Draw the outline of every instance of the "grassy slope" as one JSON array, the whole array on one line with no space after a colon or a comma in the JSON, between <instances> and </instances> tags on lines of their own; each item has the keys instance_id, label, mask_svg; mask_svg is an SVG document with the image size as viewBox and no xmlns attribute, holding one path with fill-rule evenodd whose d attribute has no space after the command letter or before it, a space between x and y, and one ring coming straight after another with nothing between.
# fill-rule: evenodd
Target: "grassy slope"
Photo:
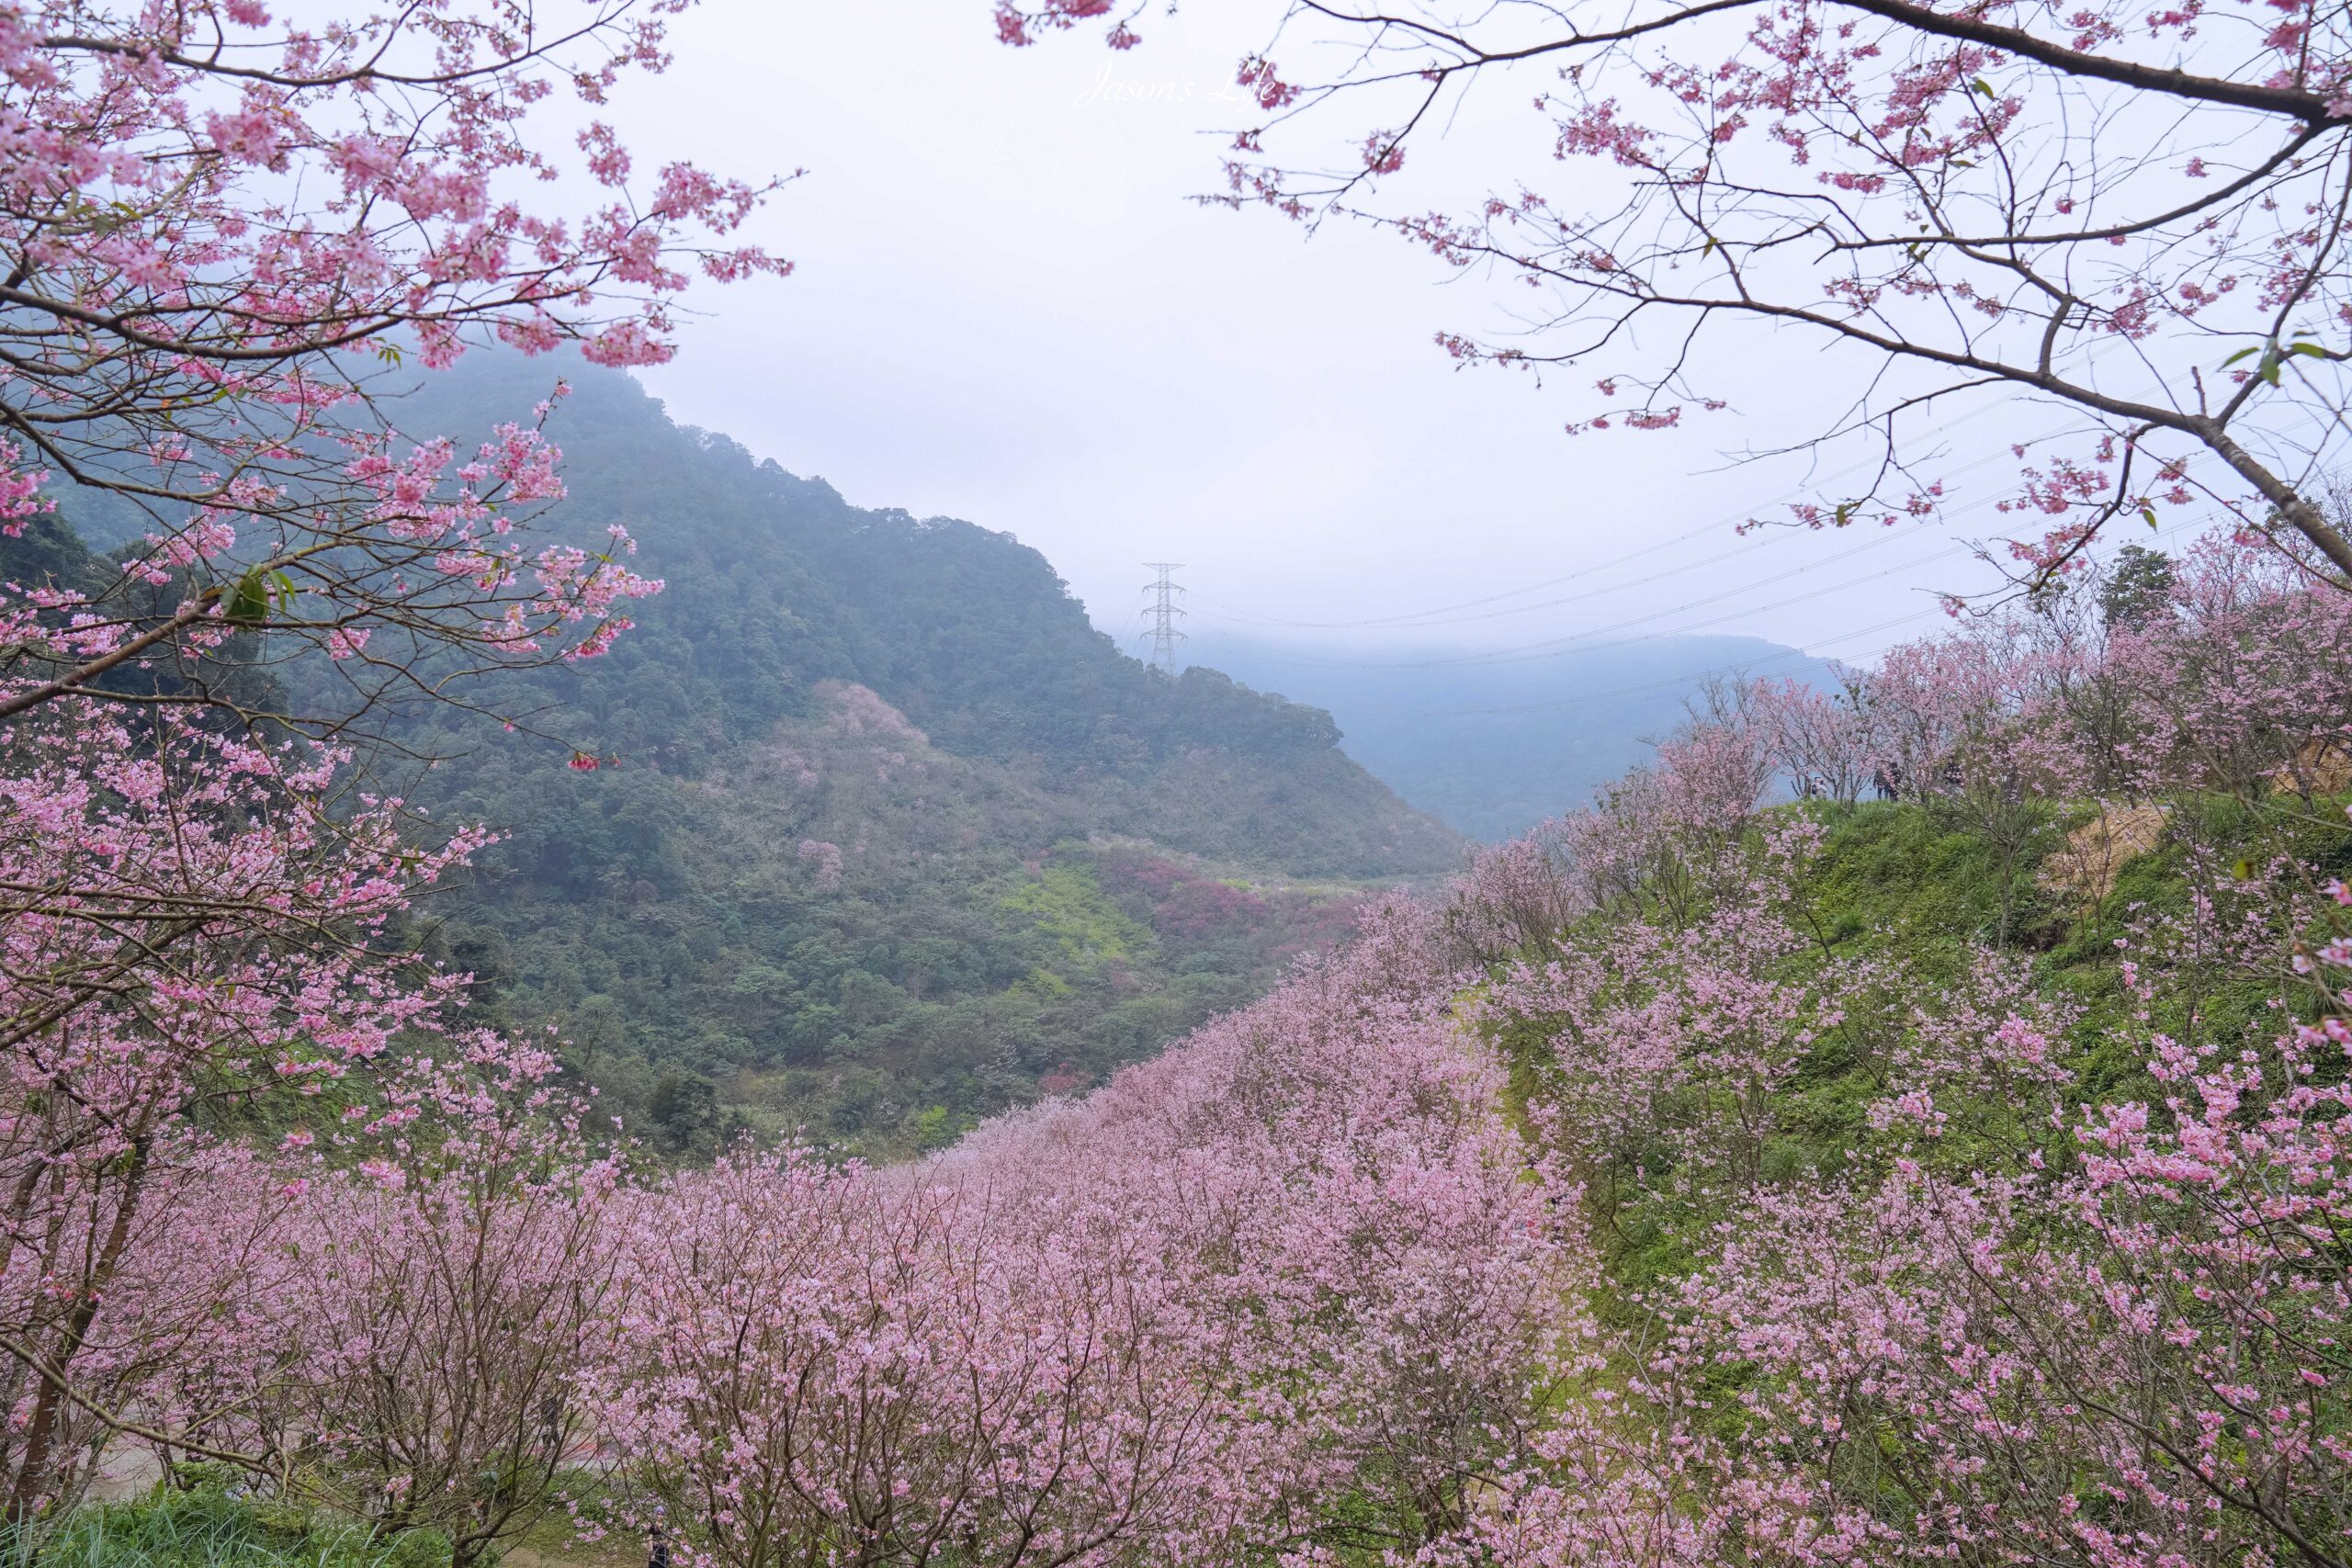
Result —
<instances>
[{"instance_id":1,"label":"grassy slope","mask_svg":"<svg viewBox=\"0 0 2352 1568\"><path fill-rule=\"evenodd\" d=\"M2155 848L2121 862L2105 896L2092 897L2054 872L2051 859L2098 814L2092 807L2042 806L2031 844L2007 877L2008 953L2030 963L2037 990L2077 1009L2061 1064L2074 1074L2071 1095L2080 1105L2146 1097L2157 1089L2128 1032L2114 1027L2138 1004L2125 989L2118 963L2118 937L2187 907L2190 895L2181 869L2188 838L2258 863L2271 853L2290 853L2334 875L2352 875L2352 837L2342 832L2344 797L2304 805L2291 800L2256 809L2218 798L2179 807L2195 819L2169 823ZM1784 977L1798 981L1829 963L1882 960L1930 982L1958 979L1982 944L1992 944L2004 921L2001 858L1992 844L1941 807L1871 801L1852 807L1781 807L1779 814L1807 810L1826 828L1821 852L1804 881L1801 922L1818 945L1791 964ZM1764 1112L1772 1128L1761 1170L1767 1181L1827 1174L1884 1156L1890 1141L1869 1127L1865 1108L1886 1090L1884 1021L1851 1014L1804 1048L1798 1069ZM1602 1237L1612 1249L1609 1272L1624 1302L1690 1262L1679 1237L1702 1234L1720 1214L1667 1210L1628 1210ZM2151 1022L2189 1039L2268 1030L2276 985L2245 975L2165 997ZM2006 1105L1940 1102L1953 1116L1938 1157L1956 1168L1971 1168L1980 1151L2040 1140L2047 1129L2019 1127ZM1532 1093L1550 1066L1548 1028L1524 1020L1494 1033L1511 1068L1516 1100ZM2051 1139L2050 1156L2066 1158L2064 1138Z\"/></svg>"}]
</instances>

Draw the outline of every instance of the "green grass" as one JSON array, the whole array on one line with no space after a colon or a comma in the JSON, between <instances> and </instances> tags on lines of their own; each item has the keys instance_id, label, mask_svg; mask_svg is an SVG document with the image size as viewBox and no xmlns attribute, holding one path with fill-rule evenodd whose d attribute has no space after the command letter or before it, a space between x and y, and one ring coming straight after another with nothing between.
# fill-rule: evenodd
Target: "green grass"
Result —
<instances>
[{"instance_id":1,"label":"green grass","mask_svg":"<svg viewBox=\"0 0 2352 1568\"><path fill-rule=\"evenodd\" d=\"M1152 933L1126 916L1102 891L1092 864L1073 858L1047 861L1011 885L997 901L1002 910L1026 917L1046 945L1051 962L1035 966L1023 984L1042 996L1068 995L1073 987L1062 972L1091 976L1112 961L1131 962L1156 945Z\"/></svg>"},{"instance_id":2,"label":"green grass","mask_svg":"<svg viewBox=\"0 0 2352 1568\"><path fill-rule=\"evenodd\" d=\"M2255 803L2190 796L2174 801L2163 841L2122 864L2113 890L2095 907L2041 881L2041 863L2094 808L2051 802L2036 807L2032 829L2007 859L1963 813L1944 803L1780 806L1773 817L1809 816L1824 829L1820 850L1800 879L1789 915L1811 944L1777 969L1780 979L1804 986L1827 964L1867 960L1889 964L1914 986L1960 982L2006 923L2007 954L2025 965L2043 996L2070 1002L2078 1014L2058 1044L2080 1104L2160 1095L2147 1070L2145 1036L2152 1028L2193 1041L2257 1039L2278 1027L2281 978L2261 967L2199 960L2189 984L2172 986L2151 1004L2134 998L2122 983L2115 941L2134 925L2187 911L2192 845L2212 864L2284 857L2336 875L2352 857L2352 837L2342 830L2343 801ZM1838 1021L1814 1032L1786 1081L1773 1094L1758 1156L1767 1183L1801 1182L1869 1166L1890 1152L1868 1123L1869 1106L1881 1096L1902 1020L1874 1015L1867 992L1841 992ZM1635 1197L1613 1183L1614 1167L1592 1172L1597 1205L1607 1220L1597 1239L1615 1284L1597 1305L1604 1317L1636 1314L1639 1295L1694 1266L1691 1242L1721 1217L1718 1196L1675 1197L1670 1181ZM2074 1142L2004 1101L1945 1098L1951 1120L1934 1155L1962 1171L1996 1165L2031 1146L2053 1162L2067 1158ZM1487 1033L1510 1071L1505 1104L1515 1116L1542 1096L1555 1063L1555 1019L1490 1019ZM1672 1165L1674 1152L1664 1139L1640 1156L1654 1180ZM1623 913L1595 912L1577 935L1600 936Z\"/></svg>"},{"instance_id":3,"label":"green grass","mask_svg":"<svg viewBox=\"0 0 2352 1568\"><path fill-rule=\"evenodd\" d=\"M1842 810L1816 806L1809 813L1826 823L1827 833L1812 878L1822 937L1842 949L1857 942L1900 946L1914 963L1954 968L1965 962L1966 943L1993 937L2002 902L1998 858L1991 846L1944 813L1907 803L1868 802ZM2010 892L2013 930L2025 930L2044 913L2034 880L2041 859L2064 835L2045 828L2035 848L2014 871Z\"/></svg>"},{"instance_id":4,"label":"green grass","mask_svg":"<svg viewBox=\"0 0 2352 1568\"><path fill-rule=\"evenodd\" d=\"M206 1487L191 1491L164 1491L134 1502L87 1505L74 1512L38 1552L36 1568L445 1568L450 1559L447 1541L426 1531L386 1537L364 1526L340 1521L295 1506Z\"/></svg>"}]
</instances>

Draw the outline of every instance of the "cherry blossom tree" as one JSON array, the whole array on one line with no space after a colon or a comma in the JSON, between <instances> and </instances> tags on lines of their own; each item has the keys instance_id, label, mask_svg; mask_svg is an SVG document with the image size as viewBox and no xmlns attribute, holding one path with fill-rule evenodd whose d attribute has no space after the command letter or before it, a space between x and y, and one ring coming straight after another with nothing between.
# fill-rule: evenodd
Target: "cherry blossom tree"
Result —
<instances>
[{"instance_id":1,"label":"cherry blossom tree","mask_svg":"<svg viewBox=\"0 0 2352 1568\"><path fill-rule=\"evenodd\" d=\"M1572 875L1556 823L1547 823L1501 845L1480 846L1474 853L1469 869L1451 891L1445 911L1450 936L1465 959L1484 964L1502 960L1563 929L1588 908L1582 889Z\"/></svg>"},{"instance_id":2,"label":"cherry blossom tree","mask_svg":"<svg viewBox=\"0 0 2352 1568\"><path fill-rule=\"evenodd\" d=\"M287 1199L222 1142L262 1103L312 1098L385 1055L403 1033L428 1026L459 982L406 956L394 922L413 892L444 874L483 840L463 832L435 852L407 848L397 831L398 801L379 801L332 822L313 804L338 759L221 735L176 712L132 728L134 715L77 697L49 703L0 728L0 749L17 764L0 787L0 883L8 962L1 977L0 1179L9 1196L0 1291L0 1344L10 1405L0 1440L12 1529L71 1494L98 1447L119 1434L199 1450L214 1410L182 1380L169 1391L150 1380L196 1364L212 1336L239 1333L234 1307L269 1266L265 1239Z\"/></svg>"},{"instance_id":3,"label":"cherry blossom tree","mask_svg":"<svg viewBox=\"0 0 2352 1568\"><path fill-rule=\"evenodd\" d=\"M248 1460L263 1401L298 1364L289 1337L261 1333L277 1235L339 1191L381 1281L474 1249L509 1262L580 1247L549 1239L554 1194L595 1191L593 1163L530 1184L506 1168L422 1177L362 1226L358 1189L265 1183L221 1142L266 1104L323 1093L433 1034L461 982L409 958L396 922L410 898L488 840L463 826L405 844L401 801L343 793L356 740L389 703L460 701L470 668L596 656L628 625L626 607L661 586L629 570L627 533L610 527L592 546L530 540L531 513L562 494L542 406L462 441L400 423L396 394L476 344L537 355L568 344L605 366L659 363L683 289L783 269L739 232L770 191L673 164L641 178L604 107L625 75L664 67L664 28L684 0L571 0L538 7L443 0L355 17L244 0L166 5L40 2L0 9L0 533L57 507L127 509L145 532L111 581L6 584L0 596L0 991L7 1070L0 1145L11 1208L0 1317L11 1417L0 1438L9 1526L22 1530L64 1500L108 1441ZM447 1330L514 1306L492 1288L435 1296L423 1274L394 1295ZM288 713L251 668L286 659L343 679L342 695ZM496 1442L497 1414L418 1437L454 1475ZM394 1442L434 1422L398 1402L367 1417ZM469 1553L518 1516L492 1504L487 1536L454 1532ZM182 1234L226 1216L210 1251Z\"/></svg>"},{"instance_id":4,"label":"cherry blossom tree","mask_svg":"<svg viewBox=\"0 0 2352 1568\"><path fill-rule=\"evenodd\" d=\"M1770 750L1787 771L1795 792L1806 799L1818 796L1840 805L1853 805L1872 784L1881 761L1873 752L1869 682L1862 671L1837 669L1837 690L1826 691L1794 680L1758 683L1754 698L1758 723L1768 730Z\"/></svg>"},{"instance_id":5,"label":"cherry blossom tree","mask_svg":"<svg viewBox=\"0 0 2352 1568\"><path fill-rule=\"evenodd\" d=\"M700 1559L741 1568L810 1561L918 1564L943 1559L1004 1565L1148 1561L1197 1502L1196 1460L1217 1442L1206 1418L1213 1388L1199 1382L1157 1259L1102 1225L1069 1234L1048 1210L998 1211L977 1194L825 1168L791 1150L773 1156L733 1156L708 1174L683 1178L642 1209L625 1243L631 1258L620 1357L596 1386L595 1416Z\"/></svg>"},{"instance_id":6,"label":"cherry blossom tree","mask_svg":"<svg viewBox=\"0 0 2352 1568\"><path fill-rule=\"evenodd\" d=\"M774 186L724 180L681 163L641 175L615 126L596 117L567 133L560 99L599 118L625 74L665 66L664 27L689 0L569 0L541 7L454 0L348 16L232 0L168 6L39 0L0 17L0 527L12 534L59 501L133 508L148 529L117 583L16 587L0 604L0 716L72 694L249 707L226 672L257 655L231 647L232 631L267 626L266 658L322 653L345 681L346 700L297 718L325 730L384 703L454 697L453 676L484 662L594 656L627 624L626 603L660 586L628 570L627 535L616 528L592 545L527 543L531 510L562 493L537 411L486 433L403 430L395 407L406 363L445 367L474 343L539 353L573 344L594 363L629 367L667 358L673 302L695 275L722 283L783 268L739 232Z\"/></svg>"},{"instance_id":7,"label":"cherry blossom tree","mask_svg":"<svg viewBox=\"0 0 2352 1568\"><path fill-rule=\"evenodd\" d=\"M268 1239L288 1263L245 1311L267 1322L269 1354L244 1359L225 1426L280 1487L394 1531L425 1527L443 1533L459 1568L491 1556L557 1506L560 1478L594 1455L580 1381L605 1354L616 1303L623 1151L600 1150L581 1120L587 1105L562 1086L552 1051L478 1031L420 1046L314 1128L300 1124L283 1135L277 1165L288 1196Z\"/></svg>"},{"instance_id":8,"label":"cherry blossom tree","mask_svg":"<svg viewBox=\"0 0 2352 1568\"><path fill-rule=\"evenodd\" d=\"M1739 358L1817 347L1843 389L1814 425L1765 438L1826 446L1853 462L1793 507L1790 521L1818 527L1936 514L1966 468L1951 435L1962 414L2008 399L2050 408L2001 503L2041 532L2018 547L2037 575L2062 569L2106 525L2197 500L2299 540L2340 584L2352 577L2352 541L2327 512L2328 477L2344 464L2352 285L2343 225L2352 196L2352 33L2342 12L2312 0L2166 6L1936 4L1936 0L1655 0L1607 10L1542 0L1290 0L1263 6L1272 36L1238 71L1259 115L1233 138L1227 201L1268 204L1298 220L1360 219L1428 248L1445 262L1523 286L1514 331L1441 335L1458 358L1544 370L1583 392L1571 431L1671 428L1724 409ZM1121 50L1137 43L1144 0L998 0L999 34L1014 45L1086 23ZM1431 145L1465 117L1499 121L1479 144L1504 149L1484 170Z\"/></svg>"},{"instance_id":9,"label":"cherry blossom tree","mask_svg":"<svg viewBox=\"0 0 2352 1568\"><path fill-rule=\"evenodd\" d=\"M1222 1394L1209 1495L1218 1506L1162 1549L1228 1562L1237 1551L1408 1554L1450 1539L1541 1417L1550 1390L1544 1351L1580 1282L1573 1213L1558 1172L1497 1114L1504 1087L1496 1062L1471 1049L1450 1014L1461 984L1443 912L1392 899L1367 911L1356 942L1340 956L1311 964L1264 1002L1213 1024L1159 1060L1127 1071L1082 1104L1045 1107L985 1128L939 1164L961 1183L987 1182L1019 1212L1077 1194L1142 1224L1182 1286L1197 1377Z\"/></svg>"},{"instance_id":10,"label":"cherry blossom tree","mask_svg":"<svg viewBox=\"0 0 2352 1568\"><path fill-rule=\"evenodd\" d=\"M997 1121L938 1160L898 1173L826 1167L800 1150L737 1154L646 1199L631 1226L621 1343L593 1385L596 1418L690 1552L741 1568L786 1562L1062 1563L1218 1562L1247 1554L1406 1551L1448 1540L1544 1407L1546 1347L1574 1277L1556 1181L1497 1113L1501 1080L1442 1016L1453 981L1436 914L1396 902L1374 910L1351 955L1308 965L1273 996L1078 1101L1056 1101Z\"/></svg>"},{"instance_id":11,"label":"cherry blossom tree","mask_svg":"<svg viewBox=\"0 0 2352 1568\"><path fill-rule=\"evenodd\" d=\"M2352 666L2344 647L2352 621L2335 603L2300 592L2295 565L2214 538L2189 551L2161 612L2111 633L2109 660L2132 687L2137 723L2120 748L2122 763L2151 783L2185 784L2253 801L2284 789L2309 802L2352 751L2345 703L2352 694Z\"/></svg>"},{"instance_id":12,"label":"cherry blossom tree","mask_svg":"<svg viewBox=\"0 0 2352 1568\"><path fill-rule=\"evenodd\" d=\"M1936 1063L1883 1110L1924 1134L1879 1180L1764 1195L1704 1269L1679 1284L1671 1305L1681 1375L1736 1363L1754 1375L1733 1403L1738 1428L1772 1445L1724 1445L1701 1461L1716 1472L1702 1493L1722 1535L1753 1533L1758 1499L1810 1535L1818 1560L2117 1563L2343 1561L2346 1453L2342 1434L2343 1218L2347 1181L2342 1092L2318 1063L2342 1057L2342 1021L2334 1018L2255 1050L2192 1049L2156 1034L2148 1043L2162 1103L2110 1102L2072 1119L2078 1165L2060 1146L2007 1173L1954 1168L1929 1151L1948 1132L1931 1103L1964 1087ZM2000 1083L2030 1109L2066 1127L2048 1038L2038 1025L2015 1018L1965 1055L1981 1063L2001 1058Z\"/></svg>"}]
</instances>

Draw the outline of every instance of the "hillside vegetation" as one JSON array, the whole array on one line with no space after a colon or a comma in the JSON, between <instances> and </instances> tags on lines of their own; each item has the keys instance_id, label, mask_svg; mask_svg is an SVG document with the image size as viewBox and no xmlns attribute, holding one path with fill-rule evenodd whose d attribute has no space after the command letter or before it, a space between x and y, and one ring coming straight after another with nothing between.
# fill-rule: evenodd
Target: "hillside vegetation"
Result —
<instances>
[{"instance_id":1,"label":"hillside vegetation","mask_svg":"<svg viewBox=\"0 0 2352 1568\"><path fill-rule=\"evenodd\" d=\"M678 427L626 376L590 371L550 413L567 492L547 521L573 535L623 526L662 592L630 605L637 625L597 660L472 678L466 708L413 702L407 648L379 643L343 660L277 658L267 637L247 638L240 679L287 692L297 712L369 705L389 738L370 782L446 823L485 823L500 833L459 890L425 906L418 938L475 980L469 1021L558 1028L614 1106L665 1152L707 1158L737 1132L799 1129L878 1153L938 1146L979 1117L1048 1090L1088 1085L1269 986L1295 954L1340 932L1363 890L1454 868L1462 841L1348 760L1329 715L1252 692L1207 669L1171 680L1117 652L1035 551L969 524L865 510L715 435ZM107 547L136 540L140 515L116 497L74 491L5 551L9 573L27 581L114 580L71 529ZM535 365L484 356L396 412L424 428L488 428L552 387ZM472 714L518 716L521 734Z\"/></svg>"},{"instance_id":2,"label":"hillside vegetation","mask_svg":"<svg viewBox=\"0 0 2352 1568\"><path fill-rule=\"evenodd\" d=\"M1439 344L1567 387L1572 431L1741 428L1732 446L1812 469L1767 515L1821 531L2000 515L2048 530L2013 541L2016 593L1829 682L1717 680L1641 766L1440 884L1458 840L1350 762L1329 717L1202 671L1170 680L1118 656L1033 550L966 524L869 510L665 417L616 371L671 361L689 288L786 273L752 223L781 185L675 162L632 136L616 87L693 48L687 0L427 0L340 17L332 0L4 0L0 459L0 1565L17 1568L2352 1568L2352 590L2338 324L2352 319L2352 10L1772 6L1735 21L1692 4L1588 27L1554 5L1280 6L1239 69L1230 201L1389 228L1458 272L1537 283L1547 303ZM1461 96L1482 70L1550 73L1532 147L1603 182L1477 176L1453 200L1428 141L1486 110ZM996 0L1002 43L1084 29L1123 52L1159 28L1142 0ZM1372 425L1265 408L1263 452L1332 454ZM1359 85L1426 107L1359 122L1320 156L1293 138ZM2171 507L2225 525L2174 559L2113 537ZM1967 434L1967 414L2007 387L2082 418ZM1744 317L1779 335L1716 391L1706 346ZM603 367L567 400L496 348ZM1658 497L1662 551L1704 484ZM1104 422L1047 417L1039 434L1074 451ZM1603 472L1566 462L1523 515ZM1252 364L1297 357L1263 311Z\"/></svg>"},{"instance_id":3,"label":"hillside vegetation","mask_svg":"<svg viewBox=\"0 0 2352 1568\"><path fill-rule=\"evenodd\" d=\"M1526 1438L1455 1528L1478 1554L1504 1563L1987 1562L2149 1565L2342 1562L2352 1542L2352 1407L2345 1400L2352 1278L2352 1038L2344 1017L2352 865L2352 602L2261 541L2209 541L2181 563L2131 550L2111 575L1961 634L1897 649L1837 697L1769 682L1730 693L1589 811L1485 857L1451 904L1449 930L1480 965L1474 1016L1513 1075L1512 1106L1578 1214L1567 1354L1545 1359ZM1762 786L1792 778L1806 800L1759 813Z\"/></svg>"}]
</instances>

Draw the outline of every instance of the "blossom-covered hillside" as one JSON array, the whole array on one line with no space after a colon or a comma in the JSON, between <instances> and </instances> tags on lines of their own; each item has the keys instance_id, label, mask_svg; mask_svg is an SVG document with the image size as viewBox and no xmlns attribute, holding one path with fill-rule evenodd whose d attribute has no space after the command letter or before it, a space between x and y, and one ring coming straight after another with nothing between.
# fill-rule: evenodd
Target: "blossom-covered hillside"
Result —
<instances>
[{"instance_id":1,"label":"blossom-covered hillside","mask_svg":"<svg viewBox=\"0 0 2352 1568\"><path fill-rule=\"evenodd\" d=\"M826 1541L868 1518L894 1540L958 1533L978 1561L1352 1562L1671 1568L1915 1562L2158 1566L2340 1562L2352 1542L2352 1424L2344 1335L2352 1314L2352 1047L2341 989L2352 969L2352 603L2264 543L2217 539L1895 652L1830 695L1789 682L1733 689L1589 809L1489 854L1441 898L1381 905L1350 949L1086 1099L1009 1117L914 1170L820 1179L784 1158L683 1180L658 1211L670 1235L837 1180L909 1293L850 1285L804 1298L828 1332L780 1332L747 1398L708 1356L770 1323L702 1251L669 1245L643 1329L676 1397L624 1396L631 1450L715 1562L767 1562L756 1536ZM878 1351L799 1353L850 1324L888 1324ZM921 1461L865 1469L899 1430L927 1435ZM870 1238L810 1277L874 1280ZM808 1438L807 1483L776 1486L795 1429Z\"/></svg>"},{"instance_id":2,"label":"blossom-covered hillside","mask_svg":"<svg viewBox=\"0 0 2352 1568\"><path fill-rule=\"evenodd\" d=\"M355 954L334 970L348 1028L312 1045L282 1026L254 1059L122 1055L93 1035L66 1118L130 1119L175 1092L246 1108L237 1136L173 1113L23 1197L56 1236L115 1235L6 1283L75 1389L39 1472L61 1504L137 1446L270 1475L281 1499L472 1564L523 1539L557 1556L617 1562L659 1531L675 1559L741 1568L824 1562L1695 1568L1940 1562L2127 1568L2340 1562L2352 1541L2352 1421L2344 1334L2352 1313L2351 821L2352 602L2263 542L2218 540L1893 653L1832 697L1794 684L1732 690L1590 808L1484 857L1443 893L1372 904L1351 943L1101 1088L1015 1111L917 1163L832 1164L803 1144L740 1144L708 1168L663 1170L616 1133L544 1045L463 1026L458 986ZM316 862L379 925L415 879L373 844L247 843L239 860ZM263 757L189 734L166 765ZM1118 873L1173 906L1170 871L1132 852ZM236 1005L260 1009L283 982L251 965ZM137 807L106 829L168 843Z\"/></svg>"},{"instance_id":3,"label":"blossom-covered hillside","mask_svg":"<svg viewBox=\"0 0 2352 1568\"><path fill-rule=\"evenodd\" d=\"M2013 593L1830 683L1719 681L1646 764L1438 884L1458 842L1346 761L1329 717L1203 672L1170 679L1117 656L1033 550L966 524L869 510L664 417L619 371L670 361L689 291L789 272L752 223L783 180L708 171L633 134L615 95L685 55L692 0L431 0L346 14L324 0L0 1L0 1559L13 1568L2352 1568L2352 558L2343 475L2352 48L2341 7L2035 10L1894 0L1570 17L1555 3L1277 7L1235 78L1269 121L1228 146L1229 196L1320 225L1349 211L1549 295L1507 340L1442 344L1592 389L1579 432L1740 421L1746 450L1821 458L1785 515L1818 529L1960 519L1939 444L1996 407L2015 481L1968 494L2048 532L2012 542ZM1544 149L1615 190L1498 178L1455 208L1430 141L1476 112L1465 80L1534 71ZM1149 367L1254 389L1264 452L1325 451L1366 389L1430 431L1404 381L1234 379L1207 333ZM1838 347L1834 368L1770 358L1780 412L1830 414L1792 446L1704 388L1715 329L1742 320ZM1043 205L961 202L883 182L932 260L1036 253ZM1083 28L1129 51L1148 0L997 0L1004 43ZM1182 288L1259 367L1306 365L1280 321L1197 268ZM1278 150L1359 86L1403 99L1336 161ZM1145 344L1162 300L1097 247L1062 250ZM1111 164L1041 166L1036 191L1117 211ZM2175 558L2114 537L2169 508L2215 530ZM720 47L772 71L760 6L731 7ZM1056 316L996 310L989 316L1068 361ZM592 367L567 399L544 355Z\"/></svg>"}]
</instances>

